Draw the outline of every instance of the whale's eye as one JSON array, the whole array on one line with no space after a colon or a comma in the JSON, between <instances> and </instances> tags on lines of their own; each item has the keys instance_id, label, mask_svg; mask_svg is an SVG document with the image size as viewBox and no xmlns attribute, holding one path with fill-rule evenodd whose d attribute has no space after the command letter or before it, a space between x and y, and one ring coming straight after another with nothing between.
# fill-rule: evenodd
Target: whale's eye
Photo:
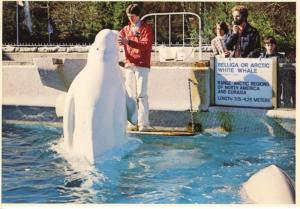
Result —
<instances>
[{"instance_id":1,"label":"whale's eye","mask_svg":"<svg viewBox=\"0 0 300 209\"><path fill-rule=\"evenodd\" d=\"M96 48L96 50L99 50L99 48Z\"/></svg>"}]
</instances>

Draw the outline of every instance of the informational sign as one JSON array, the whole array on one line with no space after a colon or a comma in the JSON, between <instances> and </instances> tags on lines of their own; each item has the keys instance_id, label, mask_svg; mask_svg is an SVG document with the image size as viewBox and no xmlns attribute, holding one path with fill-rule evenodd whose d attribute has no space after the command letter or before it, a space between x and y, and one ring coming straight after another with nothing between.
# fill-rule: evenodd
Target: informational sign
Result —
<instances>
[{"instance_id":1,"label":"informational sign","mask_svg":"<svg viewBox=\"0 0 300 209\"><path fill-rule=\"evenodd\" d=\"M272 86L273 72L276 68L276 63L275 65L274 59L246 58L216 58L215 67L215 101L216 105L235 106L260 107L266 107L264 108L272 107Z\"/></svg>"}]
</instances>

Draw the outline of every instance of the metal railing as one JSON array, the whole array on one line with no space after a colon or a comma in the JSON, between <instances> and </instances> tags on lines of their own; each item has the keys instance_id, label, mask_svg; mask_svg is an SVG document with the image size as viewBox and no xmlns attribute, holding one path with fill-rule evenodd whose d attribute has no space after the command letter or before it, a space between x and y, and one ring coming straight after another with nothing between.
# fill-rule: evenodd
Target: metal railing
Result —
<instances>
[{"instance_id":1,"label":"metal railing","mask_svg":"<svg viewBox=\"0 0 300 209\"><path fill-rule=\"evenodd\" d=\"M50 43L50 44L45 42L39 43L31 43L23 42L22 44L22 42L18 44L14 43L3 43L2 46L6 46L21 47L44 47L44 46L48 47L61 46L65 47L74 46L88 46L92 44L90 43Z\"/></svg>"},{"instance_id":2,"label":"metal railing","mask_svg":"<svg viewBox=\"0 0 300 209\"><path fill-rule=\"evenodd\" d=\"M202 52L201 45L202 47L201 30L201 20L200 16L195 13L191 12L172 12L168 13L152 13L145 15L140 19L143 20L148 17L154 16L154 44L156 49L157 47L157 16L169 16L169 46L171 46L171 31L172 33L171 16L174 15L182 15L183 19L182 29L183 37L183 45L181 46L185 47L185 20L184 22L185 15L191 15L197 17L198 19L199 26L198 27L199 32L198 39L199 56L199 60L201 60L202 56ZM157 53L155 49L155 58Z\"/></svg>"}]
</instances>

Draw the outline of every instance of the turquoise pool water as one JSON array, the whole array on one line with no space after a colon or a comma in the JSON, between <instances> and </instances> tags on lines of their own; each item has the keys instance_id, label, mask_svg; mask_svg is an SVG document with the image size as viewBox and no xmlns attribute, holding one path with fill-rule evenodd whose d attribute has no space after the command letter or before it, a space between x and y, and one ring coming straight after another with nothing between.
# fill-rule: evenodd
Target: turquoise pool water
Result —
<instances>
[{"instance_id":1,"label":"turquoise pool water","mask_svg":"<svg viewBox=\"0 0 300 209\"><path fill-rule=\"evenodd\" d=\"M2 203L172 203L182 204L197 203L201 204L210 203L246 203L239 195L239 188L249 177L260 169L272 164L276 164L287 172L295 180L295 139L256 135L254 136L242 135L233 133L226 136L219 134L207 134L187 137L142 136L138 135L132 136L140 139L141 143L134 149L121 156L104 156L103 160L97 168L89 172L80 173L72 169L65 159L58 153L55 147L61 142L62 128L49 125L18 123L8 123L4 122L2 128Z\"/></svg>"}]
</instances>

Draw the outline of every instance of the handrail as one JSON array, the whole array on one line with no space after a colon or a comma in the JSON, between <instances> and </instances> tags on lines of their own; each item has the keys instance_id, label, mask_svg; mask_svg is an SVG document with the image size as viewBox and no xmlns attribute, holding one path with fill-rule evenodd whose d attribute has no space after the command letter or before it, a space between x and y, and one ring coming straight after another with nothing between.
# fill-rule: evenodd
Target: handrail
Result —
<instances>
[{"instance_id":1,"label":"handrail","mask_svg":"<svg viewBox=\"0 0 300 209\"><path fill-rule=\"evenodd\" d=\"M167 13L152 13L144 15L141 19L142 20L143 20L148 17L153 16L154 16L154 28L155 48L156 49L157 49L157 16L169 15L169 46L171 46L171 15L183 15L183 47L185 47L185 45L184 38L185 40L184 34L185 30L184 29L184 15L192 15L197 17L198 18L199 26L199 35L198 39L199 55L199 60L201 60L202 56L202 50L201 29L201 19L199 15L195 13L191 12L171 12ZM156 56L156 51L155 49L155 58Z\"/></svg>"}]
</instances>

